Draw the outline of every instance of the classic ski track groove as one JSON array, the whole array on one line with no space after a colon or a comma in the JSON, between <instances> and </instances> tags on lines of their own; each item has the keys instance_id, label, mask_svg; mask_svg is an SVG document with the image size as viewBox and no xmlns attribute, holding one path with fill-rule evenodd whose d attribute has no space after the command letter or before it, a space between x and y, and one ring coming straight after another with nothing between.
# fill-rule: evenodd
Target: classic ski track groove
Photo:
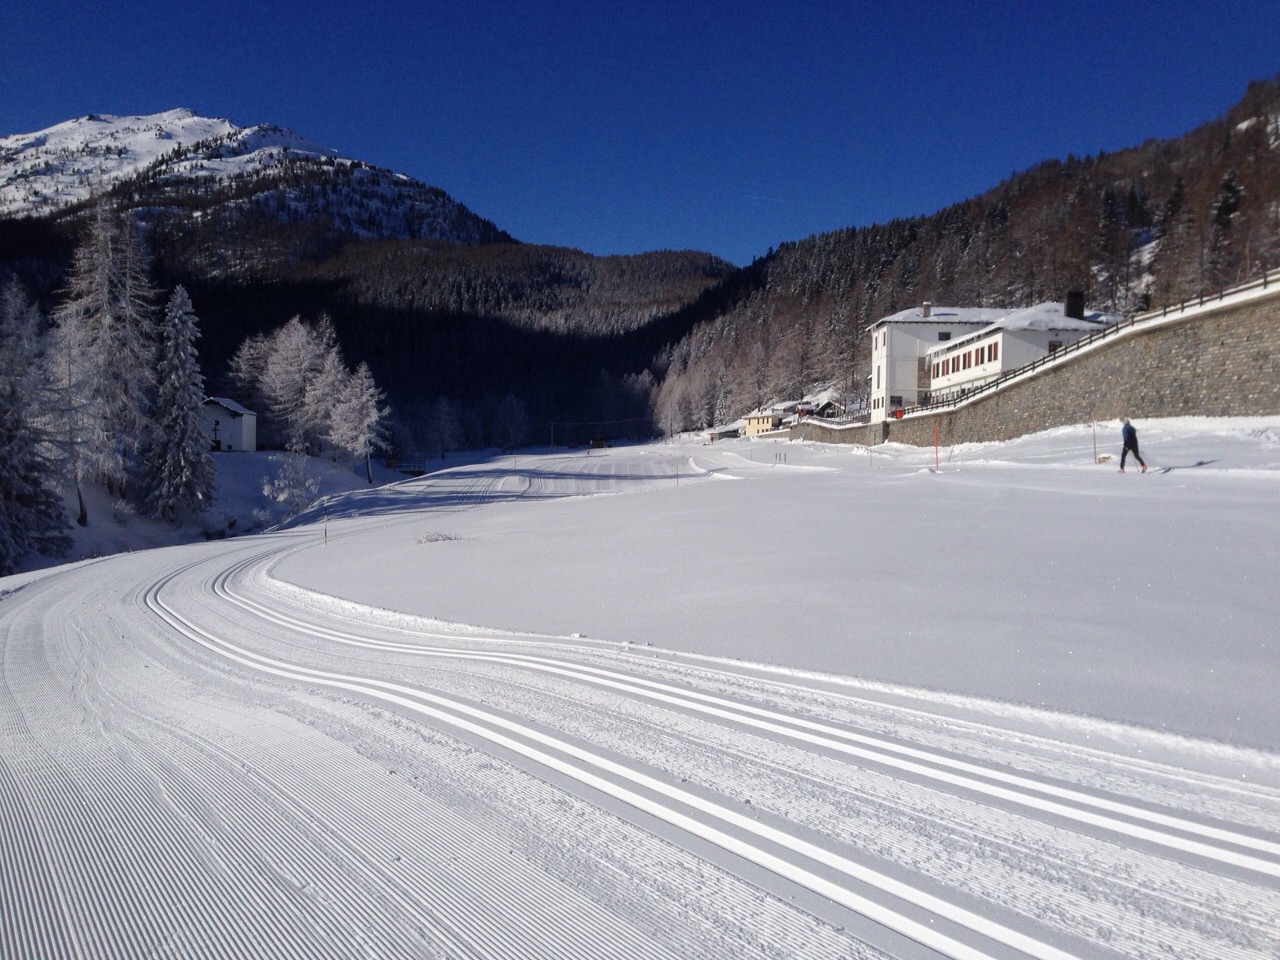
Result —
<instances>
[{"instance_id":1,"label":"classic ski track groove","mask_svg":"<svg viewBox=\"0 0 1280 960\"><path fill-rule=\"evenodd\" d=\"M23 642L4 643L0 691L17 678L43 712L61 715L72 698L89 709L88 729L58 748L57 763L45 764L20 753L16 772L0 757L0 958L131 957L166 953L165 932L183 938L177 955L219 958L248 955L277 957L426 956L442 951L459 958L524 958L532 946L508 920L521 914L528 924L540 924L543 947L553 942L575 956L625 959L656 954L655 944L624 924L610 926L608 938L599 936L600 927L552 925L556 912L532 890L504 882L501 863L479 860L472 868L486 889L486 910L456 900L446 879L432 875L431 834L396 837L405 854L394 881L359 848L367 807L347 802L362 795L319 767L309 789L263 771L242 774L236 754L160 718L146 717L143 723L222 761L200 766L195 780L164 760L171 754L125 730L136 709L97 685L86 699L81 684L73 690L50 683L42 658L66 654L67 645L45 648L39 624L23 623ZM344 930L343 914L276 917L264 924L256 906L277 886L338 891L344 878L354 878L365 896L397 906L385 919L378 910L362 914L359 937ZM225 860L250 867L230 881L197 852L189 830L175 836L170 815L199 807L189 794L194 785L202 796L238 798L218 811L217 845ZM0 729L40 743L13 699L0 696ZM106 752L97 733L99 707L111 706L112 738ZM161 759L157 765L116 764L111 750ZM430 930L435 949L407 950L415 943L412 926ZM6 638L15 632L15 619L35 620L20 607L2 623ZM293 913L289 898L271 898L272 909ZM328 828L319 839L298 828L322 823ZM252 782L248 791L231 782L247 775ZM152 786L159 786L166 799L157 805ZM436 918L452 920L460 929L448 930Z\"/></svg>"},{"instance_id":2,"label":"classic ski track groove","mask_svg":"<svg viewBox=\"0 0 1280 960\"><path fill-rule=\"evenodd\" d=\"M990 760L977 762L843 726L725 697L555 655L424 646L424 639L512 642L483 632L435 633L380 624L381 635L414 638L411 644L337 628L337 617L323 623L269 608L268 567L297 543L294 537L236 561L234 556L197 560L137 588L137 602L200 649L258 674L349 692L366 701L395 704L443 729L464 731L632 806L820 894L949 957L1076 956L1038 938L1047 925L1015 930L755 819L647 775L642 762L616 761L593 747L457 699L410 686L273 659L229 641L196 613L181 614L170 602L170 588L219 615L231 607L293 634L390 654L487 663L595 688L750 730L797 749L812 747L897 770L944 790L979 792L1032 813L1070 819L1123 843L1126 838L1161 847L1169 864L1206 859L1256 877L1259 930L1266 931L1280 867L1280 842L1230 829L1226 819L1194 821L1153 804L1139 806L1024 773ZM343 766L303 782L258 770L217 838L238 862L254 862L254 845L265 846L270 864L296 865L310 879L346 874L379 901L396 900L394 919L373 916L357 935L343 929L343 912L308 931L303 914L256 926L237 910L271 887L298 882L282 873L249 877L244 890L227 887L186 840L152 839L171 825L149 803L147 782L101 760L88 743L72 740L49 768L0 756L0 801L0 833L0 957L163 956L171 947L155 941L156 930L175 929L194 938L181 944L185 954L220 960L239 954L342 957L359 950L403 953L411 924L430 929L432 943L458 957L499 958L529 955L502 919L519 915L526 930L539 923L537 902L517 903L492 892L489 913L448 894L420 866L411 884L413 896L359 845L370 837L360 811L343 808L359 791L357 774ZM71 702L87 728L115 723L110 749L141 755L145 773L191 817L203 776L225 797L233 794L239 758L234 751L199 734L147 717L165 735L215 759L206 769L179 768L160 744L138 734L143 712L98 684L83 636L74 692L42 680L24 693L43 710ZM24 730L27 719L5 695L13 643L0 647L0 732ZM537 496L544 483L536 475L519 491L469 478L463 491L471 501ZM17 652L71 662L70 654L43 640L36 612ZM593 955L636 956L642 937L630 939L624 922L616 944L592 943ZM323 838L277 830L283 821L326 827ZM83 628L60 608L43 616L59 627ZM614 468L592 464L584 490ZM579 929L556 930L569 950L581 937ZM1110 955L1103 939L1089 943L1082 955ZM859 883L888 893L873 900L857 892ZM1231 944L1219 944L1212 957L1237 957ZM410 841L420 852L435 841L416 833ZM922 909L938 917L937 928L920 920ZM4 635L15 632L14 617L4 617ZM241 615L227 623L253 630ZM367 518L364 529L392 522ZM30 676L34 664L12 664ZM498 861L483 863L493 877ZM1274 838L1268 826L1250 828Z\"/></svg>"},{"instance_id":3,"label":"classic ski track groove","mask_svg":"<svg viewBox=\"0 0 1280 960\"><path fill-rule=\"evenodd\" d=\"M1053 814L1117 834L1152 843L1180 853L1202 857L1274 878L1280 878L1280 843L1072 789L879 738L664 683L543 656L521 654L462 651L380 640L343 631L274 611L232 588L232 579L260 562L252 558L222 572L213 583L214 592L255 616L284 627L341 644L434 658L489 661L566 677L755 728L774 735L898 769L950 786L961 787L1040 812Z\"/></svg>"},{"instance_id":4,"label":"classic ski track groove","mask_svg":"<svg viewBox=\"0 0 1280 960\"><path fill-rule=\"evenodd\" d=\"M164 588L184 571L173 572L147 589L144 603L177 632L210 651L252 670L295 681L338 689L386 702L501 746L601 792L788 879L942 955L959 960L990 960L1007 955L1002 946L1039 960L1072 960L1076 955L949 902L730 809L701 798L569 742L459 701L399 684L298 666L246 650L208 633L167 605L161 597ZM851 889L854 884L865 884L908 904L991 943L989 949L961 940L898 909L892 909ZM820 871L824 868L849 878L849 886L831 882ZM774 845L790 852L790 860L768 849ZM235 570L261 559L255 556L228 569ZM227 570L214 577L216 583L225 582ZM746 841L734 833L756 836L757 841Z\"/></svg>"}]
</instances>

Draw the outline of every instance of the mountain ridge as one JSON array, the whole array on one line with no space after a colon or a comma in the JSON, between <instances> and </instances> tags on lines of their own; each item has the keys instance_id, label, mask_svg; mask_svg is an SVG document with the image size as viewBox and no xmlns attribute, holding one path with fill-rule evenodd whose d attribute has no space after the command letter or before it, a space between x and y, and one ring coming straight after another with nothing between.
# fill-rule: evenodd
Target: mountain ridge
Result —
<instances>
[{"instance_id":1,"label":"mountain ridge","mask_svg":"<svg viewBox=\"0 0 1280 960\"><path fill-rule=\"evenodd\" d=\"M788 239L743 268L702 253L676 250L608 259L565 248L520 243L434 187L330 152L268 123L247 129L180 110L129 119L131 136L180 139L162 149L149 140L101 193L40 217L0 217L0 272L18 272L49 305L87 205L100 200L140 218L164 283L186 285L207 323L205 345L211 381L240 340L296 315L331 315L348 356L367 361L400 410L425 409L443 398L466 410L514 392L537 421L626 421L637 436L659 425L678 432L728 420L773 398L799 395L819 383L836 384L855 401L867 376L866 328L875 320L922 301L1015 309L1083 290L1090 306L1124 314L1215 290L1280 263L1280 86L1280 78L1251 82L1243 97L1219 116L1174 139L1153 139L1112 153L1044 160L936 213ZM84 163L110 165L122 144L97 139ZM80 137L108 123L92 115L51 129ZM0 184L19 145L15 138L2 138ZM58 158L46 130L22 142Z\"/></svg>"},{"instance_id":2,"label":"mountain ridge","mask_svg":"<svg viewBox=\"0 0 1280 960\"><path fill-rule=\"evenodd\" d=\"M81 207L100 198L124 208L145 211L145 219L165 244L181 243L185 234L253 230L271 233L269 221L292 228L303 222L329 239L431 239L463 244L509 242L513 238L441 190L406 175L367 164L271 123L241 127L226 119L201 117L185 107L146 115L89 114L37 131L0 137L0 217L73 218ZM268 243L288 259L315 254L316 243L303 250L277 235ZM215 257L205 265L211 269L245 270L246 264L219 267ZM190 223L193 211L209 223ZM334 244L319 245L326 253Z\"/></svg>"}]
</instances>

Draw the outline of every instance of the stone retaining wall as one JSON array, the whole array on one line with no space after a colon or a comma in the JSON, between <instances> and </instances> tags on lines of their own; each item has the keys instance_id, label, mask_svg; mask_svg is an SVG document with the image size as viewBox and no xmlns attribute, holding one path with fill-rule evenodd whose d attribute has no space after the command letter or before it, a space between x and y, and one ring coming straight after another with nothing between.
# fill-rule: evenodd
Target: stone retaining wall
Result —
<instances>
[{"instance_id":1,"label":"stone retaining wall","mask_svg":"<svg viewBox=\"0 0 1280 960\"><path fill-rule=\"evenodd\" d=\"M857 428L831 428L805 422L792 431L793 438L838 443L877 444L886 440L917 445L932 445L936 425L938 442L947 444L1007 439L1058 426L1126 416L1138 419L1192 415L1216 416L1280 414L1280 291L1245 303L1199 306L1180 319L1137 326L1045 368L1036 375L1010 383L962 406Z\"/></svg>"}]
</instances>

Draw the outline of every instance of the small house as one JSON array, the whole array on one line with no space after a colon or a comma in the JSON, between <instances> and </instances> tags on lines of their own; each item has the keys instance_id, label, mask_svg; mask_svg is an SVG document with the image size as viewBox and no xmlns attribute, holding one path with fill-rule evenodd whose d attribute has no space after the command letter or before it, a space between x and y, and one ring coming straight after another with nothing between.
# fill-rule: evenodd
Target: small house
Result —
<instances>
[{"instance_id":1,"label":"small house","mask_svg":"<svg viewBox=\"0 0 1280 960\"><path fill-rule=\"evenodd\" d=\"M256 452L256 414L235 401L226 398L210 397L204 401L202 414L206 432L210 439L211 449L215 452L225 452L229 451Z\"/></svg>"},{"instance_id":2,"label":"small house","mask_svg":"<svg viewBox=\"0 0 1280 960\"><path fill-rule=\"evenodd\" d=\"M780 427L782 420L781 412L774 410L752 412L745 417L745 424L743 430L743 435L749 437L756 436L776 430Z\"/></svg>"}]
</instances>

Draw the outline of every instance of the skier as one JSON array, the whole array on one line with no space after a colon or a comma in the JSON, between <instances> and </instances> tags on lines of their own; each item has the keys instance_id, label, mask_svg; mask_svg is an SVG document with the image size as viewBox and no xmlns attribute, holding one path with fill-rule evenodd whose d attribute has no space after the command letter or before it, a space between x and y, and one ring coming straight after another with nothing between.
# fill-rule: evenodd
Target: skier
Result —
<instances>
[{"instance_id":1,"label":"skier","mask_svg":"<svg viewBox=\"0 0 1280 960\"><path fill-rule=\"evenodd\" d=\"M1131 424L1129 418L1123 417L1122 437L1123 445L1119 472L1124 473L1124 466L1127 455L1132 452L1134 458L1141 466L1141 472L1145 473L1147 468L1145 462L1140 455L1136 430Z\"/></svg>"}]
</instances>

